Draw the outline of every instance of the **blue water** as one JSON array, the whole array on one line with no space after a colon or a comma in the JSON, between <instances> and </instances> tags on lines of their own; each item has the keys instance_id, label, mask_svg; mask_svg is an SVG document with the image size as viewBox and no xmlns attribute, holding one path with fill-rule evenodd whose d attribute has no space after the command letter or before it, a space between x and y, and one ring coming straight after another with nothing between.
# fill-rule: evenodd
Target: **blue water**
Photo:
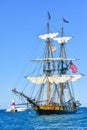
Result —
<instances>
[{"instance_id":1,"label":"blue water","mask_svg":"<svg viewBox=\"0 0 87 130\"><path fill-rule=\"evenodd\" d=\"M36 113L31 109L28 110L24 112L20 112L14 113L5 112L5 110L0 110L0 130L87 130L87 108L79 108L81 109L77 112L79 113L73 114L57 115L53 115L47 116L49 115L40 116L36 115Z\"/></svg>"}]
</instances>

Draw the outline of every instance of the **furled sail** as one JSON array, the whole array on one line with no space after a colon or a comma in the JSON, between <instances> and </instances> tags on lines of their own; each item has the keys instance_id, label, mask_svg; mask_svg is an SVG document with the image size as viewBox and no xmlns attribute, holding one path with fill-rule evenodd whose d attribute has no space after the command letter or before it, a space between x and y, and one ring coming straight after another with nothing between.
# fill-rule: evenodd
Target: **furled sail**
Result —
<instances>
[{"instance_id":1,"label":"furled sail","mask_svg":"<svg viewBox=\"0 0 87 130\"><path fill-rule=\"evenodd\" d=\"M80 60L77 58L45 58L41 59L35 59L32 61L60 61L58 60L65 61L69 61L76 60Z\"/></svg>"},{"instance_id":2,"label":"furled sail","mask_svg":"<svg viewBox=\"0 0 87 130\"><path fill-rule=\"evenodd\" d=\"M59 41L57 42L61 44L62 43L67 42L73 37L62 37L58 38L55 38L53 39Z\"/></svg>"},{"instance_id":3,"label":"furled sail","mask_svg":"<svg viewBox=\"0 0 87 130\"><path fill-rule=\"evenodd\" d=\"M56 37L58 34L59 33L49 33L47 34L39 35L39 38L46 40L48 38L52 39Z\"/></svg>"},{"instance_id":4,"label":"furled sail","mask_svg":"<svg viewBox=\"0 0 87 130\"><path fill-rule=\"evenodd\" d=\"M68 81L75 81L81 78L82 76L82 74L78 74L76 75L70 74L72 75L66 74L68 75L57 75L47 76L45 75L33 77L29 76L25 77L30 81L37 84L42 84L46 82L47 81L49 81L51 83L55 83L56 84L60 83L64 83Z\"/></svg>"}]
</instances>

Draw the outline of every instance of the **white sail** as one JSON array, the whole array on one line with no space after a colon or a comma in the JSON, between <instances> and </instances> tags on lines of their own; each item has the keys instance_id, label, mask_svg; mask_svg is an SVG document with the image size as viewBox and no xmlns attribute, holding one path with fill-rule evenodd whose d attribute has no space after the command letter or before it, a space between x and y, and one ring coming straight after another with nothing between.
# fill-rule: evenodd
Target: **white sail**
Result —
<instances>
[{"instance_id":1,"label":"white sail","mask_svg":"<svg viewBox=\"0 0 87 130\"><path fill-rule=\"evenodd\" d=\"M68 81L72 81L72 82L77 80L81 78L82 76L82 74L75 75L71 74L73 75L67 75L69 74L65 75L55 75L46 77L45 75L33 77L27 76L26 78L30 81L36 84L42 84L46 82L47 81L51 82L52 83L58 84L59 83L64 83Z\"/></svg>"},{"instance_id":2,"label":"white sail","mask_svg":"<svg viewBox=\"0 0 87 130\"><path fill-rule=\"evenodd\" d=\"M41 59L35 59L32 61L57 61L61 60L66 61L79 60L78 58L45 58Z\"/></svg>"},{"instance_id":3,"label":"white sail","mask_svg":"<svg viewBox=\"0 0 87 130\"><path fill-rule=\"evenodd\" d=\"M48 38L52 39L58 35L58 33L49 33L47 34L39 35L39 38L46 40Z\"/></svg>"},{"instance_id":4,"label":"white sail","mask_svg":"<svg viewBox=\"0 0 87 130\"><path fill-rule=\"evenodd\" d=\"M81 78L83 75L81 74L77 74L79 75L71 75L72 78L70 79L72 82L77 80Z\"/></svg>"},{"instance_id":5,"label":"white sail","mask_svg":"<svg viewBox=\"0 0 87 130\"><path fill-rule=\"evenodd\" d=\"M55 75L53 76L49 76L48 78L51 83L55 83L55 84L67 82L69 79L70 81L70 76L63 75L59 76L61 75Z\"/></svg>"},{"instance_id":6,"label":"white sail","mask_svg":"<svg viewBox=\"0 0 87 130\"><path fill-rule=\"evenodd\" d=\"M67 42L73 37L62 37L58 38L55 38L53 39L59 41L57 42L61 44L62 43Z\"/></svg>"},{"instance_id":7,"label":"white sail","mask_svg":"<svg viewBox=\"0 0 87 130\"><path fill-rule=\"evenodd\" d=\"M41 76L33 77L27 76L26 78L30 81L37 84L42 84L46 82L46 77L45 76Z\"/></svg>"}]
</instances>

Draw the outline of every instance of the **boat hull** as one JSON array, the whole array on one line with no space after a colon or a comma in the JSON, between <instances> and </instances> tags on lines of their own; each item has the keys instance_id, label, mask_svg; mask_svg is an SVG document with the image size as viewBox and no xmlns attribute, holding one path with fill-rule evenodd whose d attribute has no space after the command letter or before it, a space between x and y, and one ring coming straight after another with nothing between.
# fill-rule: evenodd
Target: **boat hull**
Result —
<instances>
[{"instance_id":1,"label":"boat hull","mask_svg":"<svg viewBox=\"0 0 87 130\"><path fill-rule=\"evenodd\" d=\"M77 109L73 110L44 110L38 109L40 110L36 110L37 114L41 115L45 115L56 114L73 114L77 112L78 110Z\"/></svg>"}]
</instances>

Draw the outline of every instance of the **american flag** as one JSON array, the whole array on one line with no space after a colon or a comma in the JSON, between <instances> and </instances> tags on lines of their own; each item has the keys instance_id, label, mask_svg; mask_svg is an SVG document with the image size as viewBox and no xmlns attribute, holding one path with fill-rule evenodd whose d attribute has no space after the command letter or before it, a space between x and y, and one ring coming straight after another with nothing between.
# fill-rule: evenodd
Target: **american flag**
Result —
<instances>
[{"instance_id":1,"label":"american flag","mask_svg":"<svg viewBox=\"0 0 87 130\"><path fill-rule=\"evenodd\" d=\"M77 71L77 67L71 62L73 61L70 61L69 66L69 68L73 71L71 72L76 73Z\"/></svg>"}]
</instances>

